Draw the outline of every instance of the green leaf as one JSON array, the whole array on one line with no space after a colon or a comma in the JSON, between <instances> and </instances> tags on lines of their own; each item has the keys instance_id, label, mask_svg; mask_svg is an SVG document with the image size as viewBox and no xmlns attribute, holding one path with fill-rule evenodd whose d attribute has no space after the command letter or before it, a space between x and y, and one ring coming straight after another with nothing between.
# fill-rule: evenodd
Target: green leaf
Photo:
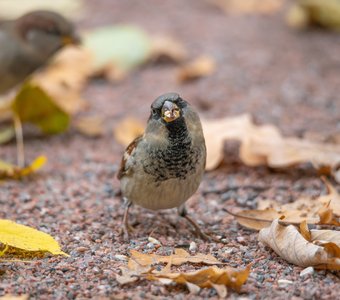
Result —
<instances>
[{"instance_id":1,"label":"green leaf","mask_svg":"<svg viewBox=\"0 0 340 300\"><path fill-rule=\"evenodd\" d=\"M103 68L108 65L113 65L123 71L128 71L145 62L148 58L151 52L151 39L144 31L137 27L129 25L119 25L117 26L104 27L88 32L85 36L83 42L85 47L91 50L95 56L95 68Z\"/></svg>"},{"instance_id":2,"label":"green leaf","mask_svg":"<svg viewBox=\"0 0 340 300\"><path fill-rule=\"evenodd\" d=\"M0 145L9 142L15 135L15 131L13 127L12 126L5 128L1 130L0 131Z\"/></svg>"},{"instance_id":3,"label":"green leaf","mask_svg":"<svg viewBox=\"0 0 340 300\"><path fill-rule=\"evenodd\" d=\"M12 105L13 112L16 113L22 122L26 122L34 124L40 128L44 133L51 134L55 134L63 132L68 128L70 121L69 115L59 107L47 93L39 87L26 82L17 95Z\"/></svg>"}]
</instances>

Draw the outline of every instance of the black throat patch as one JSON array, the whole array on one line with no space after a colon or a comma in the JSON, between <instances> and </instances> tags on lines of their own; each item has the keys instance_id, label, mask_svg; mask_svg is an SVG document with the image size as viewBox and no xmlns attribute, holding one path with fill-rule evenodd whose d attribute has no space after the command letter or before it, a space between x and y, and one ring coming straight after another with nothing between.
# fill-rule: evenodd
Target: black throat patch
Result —
<instances>
[{"instance_id":1,"label":"black throat patch","mask_svg":"<svg viewBox=\"0 0 340 300\"><path fill-rule=\"evenodd\" d=\"M143 167L145 172L155 177L155 180L159 182L174 178L183 179L183 180L189 175L195 173L201 154L198 148L195 149L192 145L192 141L183 117L166 125L168 132L169 145L165 148L153 149L150 148L148 152L150 159L150 163L143 162Z\"/></svg>"}]
</instances>

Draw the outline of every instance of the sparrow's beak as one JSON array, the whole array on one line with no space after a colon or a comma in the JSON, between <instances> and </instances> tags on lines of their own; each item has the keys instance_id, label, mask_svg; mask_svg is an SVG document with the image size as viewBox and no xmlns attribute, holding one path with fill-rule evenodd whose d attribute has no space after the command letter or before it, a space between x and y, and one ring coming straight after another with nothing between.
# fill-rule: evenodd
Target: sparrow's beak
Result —
<instances>
[{"instance_id":1,"label":"sparrow's beak","mask_svg":"<svg viewBox=\"0 0 340 300\"><path fill-rule=\"evenodd\" d=\"M174 103L170 101L165 101L162 108L162 119L168 123L173 121L177 119L180 115L180 110L178 106Z\"/></svg>"},{"instance_id":2,"label":"sparrow's beak","mask_svg":"<svg viewBox=\"0 0 340 300\"><path fill-rule=\"evenodd\" d=\"M64 46L69 45L79 45L81 42L81 40L79 36L75 34L71 35L67 35L62 37L62 43Z\"/></svg>"}]
</instances>

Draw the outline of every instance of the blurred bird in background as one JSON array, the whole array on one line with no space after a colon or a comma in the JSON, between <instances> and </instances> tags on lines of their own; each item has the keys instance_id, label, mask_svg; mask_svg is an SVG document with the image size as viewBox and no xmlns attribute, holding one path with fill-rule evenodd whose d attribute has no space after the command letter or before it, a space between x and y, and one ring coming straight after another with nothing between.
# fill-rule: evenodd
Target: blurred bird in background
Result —
<instances>
[{"instance_id":1,"label":"blurred bird in background","mask_svg":"<svg viewBox=\"0 0 340 300\"><path fill-rule=\"evenodd\" d=\"M71 44L78 44L80 41L75 31L74 25L58 13L42 10L30 12L14 20L0 22L0 94L4 94L26 79L29 75L42 66L46 64L55 53L66 45Z\"/></svg>"}]
</instances>

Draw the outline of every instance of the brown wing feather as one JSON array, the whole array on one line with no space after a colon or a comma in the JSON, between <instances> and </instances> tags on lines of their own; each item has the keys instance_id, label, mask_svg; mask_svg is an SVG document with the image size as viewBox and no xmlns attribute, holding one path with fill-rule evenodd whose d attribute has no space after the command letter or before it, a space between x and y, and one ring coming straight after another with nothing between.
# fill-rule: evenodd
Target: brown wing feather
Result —
<instances>
[{"instance_id":1,"label":"brown wing feather","mask_svg":"<svg viewBox=\"0 0 340 300\"><path fill-rule=\"evenodd\" d=\"M117 175L117 178L120 179L126 174L128 170L126 166L126 163L133 151L135 149L142 138L142 136L138 136L140 137L135 138L127 147L122 158L120 168Z\"/></svg>"}]
</instances>

